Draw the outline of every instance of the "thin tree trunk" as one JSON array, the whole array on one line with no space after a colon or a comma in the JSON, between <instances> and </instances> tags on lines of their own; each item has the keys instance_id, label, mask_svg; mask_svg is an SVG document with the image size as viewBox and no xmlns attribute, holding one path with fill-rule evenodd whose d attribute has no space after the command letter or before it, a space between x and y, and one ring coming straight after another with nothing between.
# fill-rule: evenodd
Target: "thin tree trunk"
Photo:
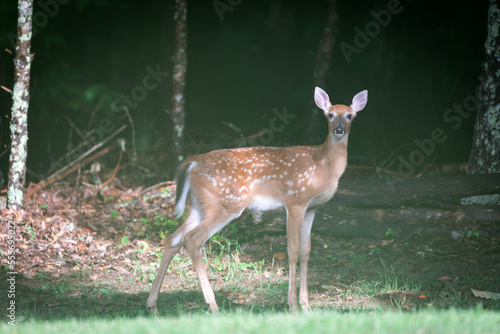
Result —
<instances>
[{"instance_id":1,"label":"thin tree trunk","mask_svg":"<svg viewBox=\"0 0 500 334\"><path fill-rule=\"evenodd\" d=\"M336 0L328 0L328 9L324 23L322 35L317 49L315 66L313 73L313 85L314 87L318 86L325 89L326 78L330 67L332 54L335 45L337 33L340 21L339 20ZM323 139L322 134L320 137L318 129L324 117L322 112L318 112L314 113L311 113L308 129L306 132L307 137L306 140L312 144L317 143Z\"/></svg>"},{"instance_id":2,"label":"thin tree trunk","mask_svg":"<svg viewBox=\"0 0 500 334\"><path fill-rule=\"evenodd\" d=\"M173 111L172 115L174 128L174 144L176 149L177 157L179 162L184 159L184 149L183 144L184 140L185 116L185 80L187 65L187 25L186 21L187 13L187 0L176 0L176 6L174 16L174 20L176 25L175 40L175 53L173 59Z\"/></svg>"},{"instance_id":3,"label":"thin tree trunk","mask_svg":"<svg viewBox=\"0 0 500 334\"><path fill-rule=\"evenodd\" d=\"M496 173L500 172L500 91L499 87L500 81L500 0L491 0L488 15L488 28L487 37L485 45L485 59L483 63L483 80L480 92L479 108L477 113L473 139L471 152L469 160L469 172L473 174L480 173Z\"/></svg>"},{"instance_id":4,"label":"thin tree trunk","mask_svg":"<svg viewBox=\"0 0 500 334\"><path fill-rule=\"evenodd\" d=\"M33 0L19 0L18 5L19 15L18 15L17 38L15 64L15 73L10 128L11 148L9 162L8 203L9 207L17 210L23 207L23 192L25 180L27 155L28 127L29 90L30 80L30 69L33 57L30 51L31 44L32 26Z\"/></svg>"}]
</instances>

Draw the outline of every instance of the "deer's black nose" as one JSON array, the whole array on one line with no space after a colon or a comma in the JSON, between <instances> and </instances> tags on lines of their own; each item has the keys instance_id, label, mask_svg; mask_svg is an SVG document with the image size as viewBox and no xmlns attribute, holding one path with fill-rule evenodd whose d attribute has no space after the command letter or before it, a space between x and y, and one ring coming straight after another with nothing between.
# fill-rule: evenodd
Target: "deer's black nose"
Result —
<instances>
[{"instance_id":1,"label":"deer's black nose","mask_svg":"<svg viewBox=\"0 0 500 334\"><path fill-rule=\"evenodd\" d=\"M335 125L334 132L336 136L340 136L344 135L345 131L345 129L343 125L342 124L338 124L336 127Z\"/></svg>"}]
</instances>

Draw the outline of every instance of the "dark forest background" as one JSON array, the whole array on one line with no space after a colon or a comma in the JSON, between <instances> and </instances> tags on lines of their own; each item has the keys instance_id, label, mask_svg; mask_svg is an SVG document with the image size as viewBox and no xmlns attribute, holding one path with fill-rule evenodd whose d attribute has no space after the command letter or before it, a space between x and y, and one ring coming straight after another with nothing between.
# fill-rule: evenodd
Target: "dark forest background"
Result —
<instances>
[{"instance_id":1,"label":"dark forest background","mask_svg":"<svg viewBox=\"0 0 500 334\"><path fill-rule=\"evenodd\" d=\"M339 28L325 87L334 103L349 104L356 93L364 89L369 91L368 105L358 116L352 128L349 149L351 165L368 165L397 170L399 163L395 156L407 157L416 147L415 140L429 139L434 128L442 128L448 138L425 157L428 164L465 163L470 153L474 116L457 118L451 123L443 117L449 109L470 100L479 84L486 32L488 1L400 1L401 13L392 15L390 23L347 61L340 47L341 42L355 46L356 27L364 31L366 24L374 20L371 11L385 10L391 1L366 0L360 1L338 0ZM219 16L212 1L190 1L188 5L188 63L186 83L186 137L188 154L199 153L218 148L239 145L237 139L267 129L276 109L294 115L284 130L273 134L272 141L262 143L268 145L320 144L321 140L305 137L311 113L319 112L313 103L313 70L328 6L326 1L245 0ZM28 181L36 182L47 173L52 163L80 141L67 119L83 130L98 128L100 120L108 118L116 128L129 122L112 110L112 102L142 84L148 68L158 68L172 74L172 58L174 42L174 1L35 0L34 25L37 29L33 37L32 48L35 58L32 68L29 128ZM168 112L172 104L172 81L170 75L130 111L135 127L139 155L157 155L156 164L169 166L174 158L172 143L172 123ZM17 1L2 1L0 5L0 85L13 88L13 56L12 34L16 32ZM8 127L12 96L3 90L0 94L1 129L0 164L2 187L7 183L9 132ZM326 121L317 131L320 138L326 138ZM173 177L173 171L165 169L165 177ZM125 135L130 143L130 130Z\"/></svg>"}]
</instances>

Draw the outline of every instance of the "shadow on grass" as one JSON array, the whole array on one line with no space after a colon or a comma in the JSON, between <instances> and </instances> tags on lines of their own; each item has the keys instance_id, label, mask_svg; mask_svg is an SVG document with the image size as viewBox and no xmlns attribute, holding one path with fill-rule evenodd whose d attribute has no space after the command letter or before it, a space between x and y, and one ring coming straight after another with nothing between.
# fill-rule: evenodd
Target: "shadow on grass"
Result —
<instances>
[{"instance_id":1,"label":"shadow on grass","mask_svg":"<svg viewBox=\"0 0 500 334\"><path fill-rule=\"evenodd\" d=\"M15 300L16 318L20 320L43 321L70 319L104 319L144 317L149 315L146 309L146 302L149 292L128 293L120 291L108 285L90 283L57 284L50 278L27 278L16 275L15 299L1 298L0 307L4 310L8 307L10 300ZM209 314L208 308L203 307L205 303L201 291L197 290L185 290L173 292L161 292L159 298L157 306L157 315L161 317L178 317L184 315ZM216 292L216 298L222 313L230 313L238 310L255 313L268 312L287 312L287 306L274 303L270 300L268 305L256 307L233 303L222 294ZM7 275L4 270L0 275L1 282L0 287L2 291L8 291Z\"/></svg>"},{"instance_id":2,"label":"shadow on grass","mask_svg":"<svg viewBox=\"0 0 500 334\"><path fill-rule=\"evenodd\" d=\"M15 311L17 320L46 321L72 319L106 319L143 317L148 316L145 306L149 291L129 292L124 291L125 281L96 282L87 277L80 276L76 281L74 275L69 275L55 279L44 275L34 278L27 278L17 274L15 284L15 299L6 298L10 287L7 274L3 269L0 273L0 289L3 295L0 299L0 307L5 311L11 300L15 300ZM347 303L352 297L339 295L335 298L325 295L328 300L339 299L344 300L339 304L331 304L321 306L322 309L332 309L339 313L375 309L388 309L404 311L415 311L429 308L436 309L456 308L461 309L474 309L480 304L486 309L500 311L500 301L480 300L449 286L444 290L440 288L433 289L425 288L419 291L399 291L379 292L369 297L369 292L360 288L358 300L365 301L361 303ZM158 316L175 318L186 315L210 314L205 304L201 290L197 286L190 289L161 293L157 304ZM261 313L276 313L287 312L288 308L284 300L286 296L286 286L282 284L269 284L264 292L266 296L261 296L256 303L234 303L222 292L215 292L217 301L222 313L242 312ZM318 286L310 286L311 294L324 294L324 290ZM128 283L132 288L145 283Z\"/></svg>"}]
</instances>

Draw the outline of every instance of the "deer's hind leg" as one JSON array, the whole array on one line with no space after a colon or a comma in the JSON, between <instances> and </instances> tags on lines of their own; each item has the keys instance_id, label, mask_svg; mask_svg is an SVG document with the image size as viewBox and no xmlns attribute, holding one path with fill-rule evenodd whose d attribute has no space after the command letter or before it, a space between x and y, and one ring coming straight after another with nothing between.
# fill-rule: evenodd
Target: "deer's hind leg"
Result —
<instances>
[{"instance_id":1,"label":"deer's hind leg","mask_svg":"<svg viewBox=\"0 0 500 334\"><path fill-rule=\"evenodd\" d=\"M193 207L190 212L185 222L174 232L166 237L164 242L165 246L161 262L146 304L149 313L156 313L156 306L161 286L170 263L174 256L179 250L184 242L184 239L187 233L188 233L201 223L201 212L195 207Z\"/></svg>"},{"instance_id":2,"label":"deer's hind leg","mask_svg":"<svg viewBox=\"0 0 500 334\"><path fill-rule=\"evenodd\" d=\"M213 208L209 211L207 210L203 221L185 236L185 245L189 253L198 276L200 284L204 297L206 303L212 313L217 314L219 313L219 309L215 299L214 293L209 281L202 258L201 248L207 240L234 219L240 216L243 210L235 213L229 213L221 206Z\"/></svg>"}]
</instances>

